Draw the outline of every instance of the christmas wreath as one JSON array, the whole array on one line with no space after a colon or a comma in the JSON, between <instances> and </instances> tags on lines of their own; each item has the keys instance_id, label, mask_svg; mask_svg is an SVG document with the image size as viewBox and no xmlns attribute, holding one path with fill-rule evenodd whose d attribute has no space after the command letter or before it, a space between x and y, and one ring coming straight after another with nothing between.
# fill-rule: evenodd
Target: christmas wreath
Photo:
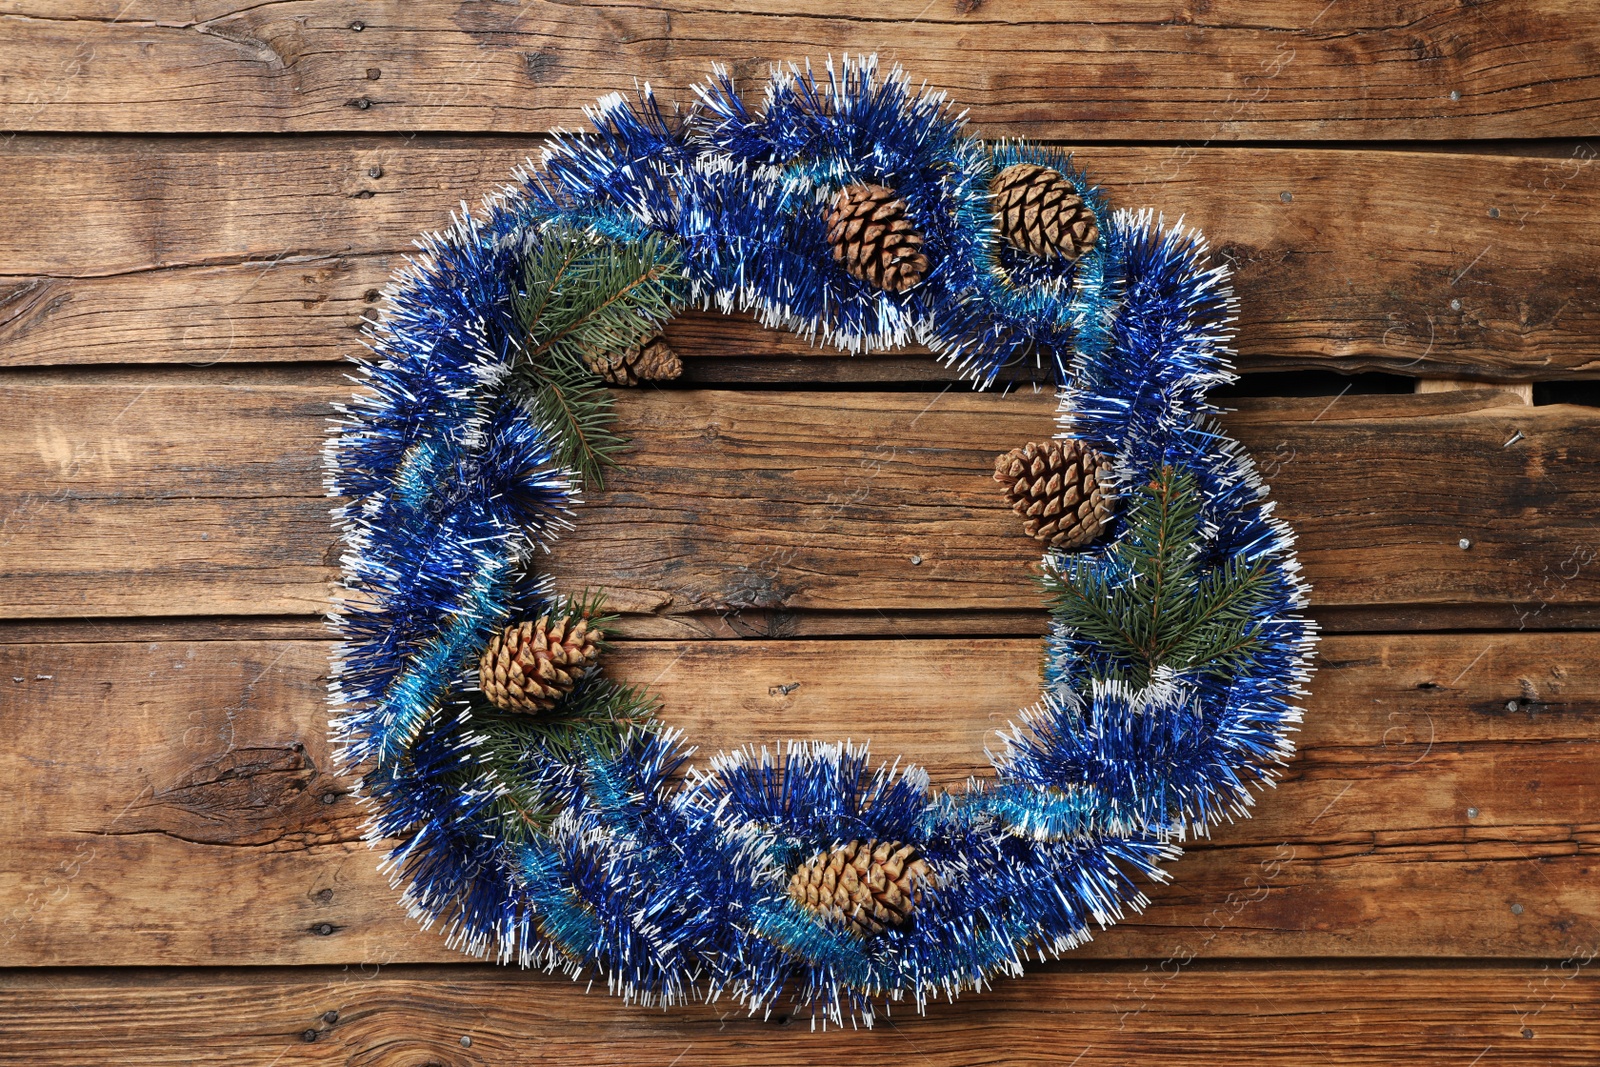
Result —
<instances>
[{"instance_id":1,"label":"christmas wreath","mask_svg":"<svg viewBox=\"0 0 1600 1067\"><path fill-rule=\"evenodd\" d=\"M1288 755L1314 638L1291 541L1247 455L1217 427L1207 390L1227 380L1232 293L1197 233L1119 210L1054 148L977 140L939 97L865 60L773 75L760 108L749 107L719 72L683 113L662 111L649 91L599 102L590 132L556 135L539 164L421 248L392 286L359 394L343 410L327 456L345 550L333 690L335 738L371 806L370 831L414 914L472 953L606 979L613 992L647 1004L726 995L764 1013L786 994L823 1021L871 1020L887 1002L954 995L1076 946L1145 901L1136 880L1160 878L1184 839L1246 809ZM1007 365L1033 359L1060 383L1060 437L999 456L994 474L1028 534L1044 543L1042 591L1052 617L1040 698L990 753L994 772L957 792L933 792L922 769L873 763L864 747L806 742L722 754L692 769L682 736L656 722L657 700L599 669L613 623L597 595L559 592L537 566L541 549L569 526L625 447L610 425L611 388L679 373L660 327L682 308L753 311L765 323L859 353L919 341L985 386Z\"/></svg>"}]
</instances>

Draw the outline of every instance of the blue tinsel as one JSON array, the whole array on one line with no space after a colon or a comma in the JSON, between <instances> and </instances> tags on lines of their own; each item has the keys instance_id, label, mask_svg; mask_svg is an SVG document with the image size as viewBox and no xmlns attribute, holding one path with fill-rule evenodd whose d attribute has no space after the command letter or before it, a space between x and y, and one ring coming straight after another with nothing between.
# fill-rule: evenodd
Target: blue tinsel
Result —
<instances>
[{"instance_id":1,"label":"blue tinsel","mask_svg":"<svg viewBox=\"0 0 1600 1067\"><path fill-rule=\"evenodd\" d=\"M822 1020L871 1019L886 1002L954 995L1081 943L1144 901L1133 876L1159 879L1181 840L1245 810L1289 753L1313 637L1288 529L1274 518L1250 459L1217 428L1206 392L1230 378L1227 343L1233 296L1198 235L1117 210L1056 150L1024 144L985 145L935 96L866 60L774 75L761 108L750 108L719 75L685 116L667 115L646 90L635 104L610 96L592 112L593 132L558 136L540 165L444 233L423 239L418 257L392 288L374 359L329 448L330 491L341 498L346 596L334 619L344 640L333 683L337 737L375 805L370 838L393 842L389 863L419 918L445 921L464 949L528 965L605 973L614 992L651 1004L726 993L764 1013L788 990ZM1258 612L1264 641L1233 679L1160 671L1144 689L1098 680L1093 643L1061 629L1050 636L1043 694L994 757L994 775L957 794L934 794L920 769L875 767L863 749L815 744L723 755L675 789L668 779L689 755L674 732L648 729L573 761L532 755L526 773L569 801L548 834L513 848L488 816L494 787L469 773L480 763L469 705L460 699L472 658L496 624L545 603L544 586L528 577L529 554L569 525L575 476L559 467L551 434L499 395L517 350L510 301L523 253L551 225L577 226L623 242L657 233L680 249L694 304L723 311L754 310L763 321L856 352L921 341L984 384L1019 359L1051 368L1061 384L1061 430L1111 457L1113 485L1135 487L1169 464L1191 473L1203 497L1201 557L1268 561L1273 588ZM872 839L912 842L938 878L909 924L864 941L792 904L785 887L796 864L843 841ZM1035 263L996 247L986 185L998 168L1024 161L1048 164L1072 178L1100 219L1099 245L1075 264ZM898 295L876 290L833 264L822 219L825 203L844 182L888 184L905 199L933 268L922 283ZM1105 546L1052 560L1060 570L1120 566Z\"/></svg>"}]
</instances>

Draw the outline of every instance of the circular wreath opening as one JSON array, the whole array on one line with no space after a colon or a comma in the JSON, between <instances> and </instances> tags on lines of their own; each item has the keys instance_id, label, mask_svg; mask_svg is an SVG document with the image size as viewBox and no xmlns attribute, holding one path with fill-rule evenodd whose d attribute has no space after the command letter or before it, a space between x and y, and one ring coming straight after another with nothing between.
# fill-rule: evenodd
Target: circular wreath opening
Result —
<instances>
[{"instance_id":1,"label":"circular wreath opening","mask_svg":"<svg viewBox=\"0 0 1600 1067\"><path fill-rule=\"evenodd\" d=\"M333 688L335 738L372 806L368 833L419 920L444 923L462 949L527 966L604 974L612 991L647 1004L729 995L763 1013L788 995L822 1021L871 1020L888 1002L954 995L1076 946L1145 902L1139 881L1162 878L1184 839L1246 810L1289 754L1314 636L1291 543L1248 456L1219 429L1206 392L1227 379L1233 295L1198 235L1144 213L1116 211L1065 155L1045 146L979 141L943 100L867 59L774 75L759 109L748 106L722 74L697 89L694 107L668 115L650 94L601 100L589 132L561 136L511 186L419 243L420 253L392 285L361 391L345 409L327 457L346 554ZM1030 359L1057 379L1061 408L1058 439L1024 444L996 459L995 481L1043 552L1042 596L1052 616L1039 699L993 747L991 774L956 791L933 791L922 769L875 762L863 746L803 742L724 753L692 768L684 737L658 722L656 697L607 676L602 666L615 621L592 592L556 592L540 552L581 517L580 490L598 490L626 445L611 427L612 389L673 377L681 366L660 328L685 307L754 313L761 322L858 353L921 342L984 387L1008 364Z\"/></svg>"}]
</instances>

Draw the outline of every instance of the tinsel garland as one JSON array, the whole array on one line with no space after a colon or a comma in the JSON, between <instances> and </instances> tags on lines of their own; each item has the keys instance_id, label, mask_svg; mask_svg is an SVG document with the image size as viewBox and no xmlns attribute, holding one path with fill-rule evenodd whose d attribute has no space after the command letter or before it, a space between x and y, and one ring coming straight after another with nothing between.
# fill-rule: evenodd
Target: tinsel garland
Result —
<instances>
[{"instance_id":1,"label":"tinsel garland","mask_svg":"<svg viewBox=\"0 0 1600 1067\"><path fill-rule=\"evenodd\" d=\"M413 913L469 952L573 974L603 973L613 992L649 1005L728 995L761 1013L789 994L816 1019L870 1021L889 1002L951 996L1075 947L1145 902L1138 879L1161 879L1183 840L1246 810L1288 755L1314 636L1291 543L1248 456L1219 429L1206 392L1231 378L1226 345L1234 298L1199 235L1146 214L1115 210L1061 152L1030 144L985 145L938 96L863 60L773 75L760 108L747 106L724 75L699 88L694 108L669 115L649 93L601 100L588 133L556 135L540 165L435 236L390 287L372 358L328 448L329 487L346 546L332 697L341 759L362 775L370 829ZM596 327L609 344L635 343L679 307L754 312L761 321L856 353L921 342L985 386L1008 364L1035 359L1060 382L1060 430L1103 454L1123 515L1105 544L1044 557L1054 618L1041 697L992 755L993 774L956 793L934 793L923 770L875 763L863 747L808 743L724 753L693 769L682 737L654 722L652 697L592 674L572 694L568 729L544 731L496 712L476 689L475 658L500 624L561 608L535 558L578 515L578 487L596 483L619 443L604 434L605 395L583 376L574 307L605 286L649 297ZM936 875L909 922L870 938L797 905L785 888L802 862L851 840L908 842ZM1004 166L1035 162L1067 175L1099 220L1099 243L1078 261L1031 261L996 241L987 183ZM931 271L906 292L887 293L838 268L829 249L823 208L844 183L893 187L922 236Z\"/></svg>"}]
</instances>

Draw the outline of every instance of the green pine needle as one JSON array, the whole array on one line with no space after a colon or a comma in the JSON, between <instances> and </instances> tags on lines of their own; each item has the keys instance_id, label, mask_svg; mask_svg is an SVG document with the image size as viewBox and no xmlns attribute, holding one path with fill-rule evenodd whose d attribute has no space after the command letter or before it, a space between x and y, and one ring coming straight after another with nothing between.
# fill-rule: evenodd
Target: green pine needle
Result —
<instances>
[{"instance_id":1,"label":"green pine needle","mask_svg":"<svg viewBox=\"0 0 1600 1067\"><path fill-rule=\"evenodd\" d=\"M1112 676L1138 686L1146 685L1159 665L1225 677L1235 674L1261 642L1261 626L1255 611L1271 590L1267 561L1232 559L1219 566L1203 567L1199 559L1200 497L1192 474L1167 466L1131 496L1125 521L1128 532L1110 550L1108 564L1048 572L1044 578L1051 613L1079 636L1095 642L1113 662Z\"/></svg>"},{"instance_id":2,"label":"green pine needle","mask_svg":"<svg viewBox=\"0 0 1600 1067\"><path fill-rule=\"evenodd\" d=\"M478 736L476 766L455 776L457 788L472 788L493 795L489 807L511 844L523 843L547 830L564 805L564 798L555 796L527 774L527 768L547 765L551 758L574 765L588 751L613 752L629 728L651 724L659 708L659 700L642 687L625 686L593 673L552 710L534 715L505 711L477 696L469 704L473 732ZM552 596L544 613L553 619L581 617L602 634L609 632L619 616L605 613L605 591L591 588ZM602 652L612 647L603 636L597 642Z\"/></svg>"},{"instance_id":3,"label":"green pine needle","mask_svg":"<svg viewBox=\"0 0 1600 1067\"><path fill-rule=\"evenodd\" d=\"M586 619L592 630L597 630L602 634L609 634L620 615L605 612L606 595L604 590L599 588L585 588L582 592L554 594L544 613L553 619L574 617ZM611 646L608 640L603 636L596 641L601 652L609 651Z\"/></svg>"},{"instance_id":4,"label":"green pine needle","mask_svg":"<svg viewBox=\"0 0 1600 1067\"><path fill-rule=\"evenodd\" d=\"M559 444L558 460L596 488L603 487L603 470L613 465L627 441L613 431L613 395L590 365L593 360L627 351L653 335L686 302L687 281L678 249L657 235L624 246L578 229L556 227L544 233L540 242L525 258L521 288L513 300L513 312L523 332L522 350L513 380L513 390L534 416L555 431Z\"/></svg>"},{"instance_id":5,"label":"green pine needle","mask_svg":"<svg viewBox=\"0 0 1600 1067\"><path fill-rule=\"evenodd\" d=\"M536 715L504 712L482 701L471 705L472 729L479 738L476 748L478 763L471 771L460 775L459 787L470 787L493 794L488 808L502 829L502 839L514 845L525 843L546 832L565 805L565 799L529 776L526 768L547 765L550 758L576 765L589 752L614 753L630 727L645 727L655 720L660 702L642 687L624 686L604 677L591 677L554 710Z\"/></svg>"}]
</instances>

